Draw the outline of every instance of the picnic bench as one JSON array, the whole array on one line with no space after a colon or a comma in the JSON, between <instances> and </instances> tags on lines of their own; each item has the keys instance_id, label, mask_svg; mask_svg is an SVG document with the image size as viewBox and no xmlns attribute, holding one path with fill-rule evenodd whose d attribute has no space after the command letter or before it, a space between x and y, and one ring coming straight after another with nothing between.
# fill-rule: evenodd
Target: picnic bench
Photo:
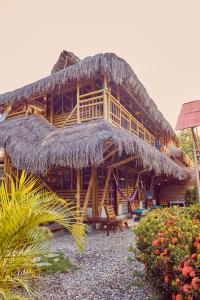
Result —
<instances>
[{"instance_id":1,"label":"picnic bench","mask_svg":"<svg viewBox=\"0 0 200 300\"><path fill-rule=\"evenodd\" d=\"M106 226L107 236L109 236L109 231L112 226L115 233L115 230L117 223L115 219L109 219L107 216L106 218L100 217L92 217L86 216L84 220L84 223L89 225L93 225L100 224L103 226L101 227Z\"/></svg>"}]
</instances>

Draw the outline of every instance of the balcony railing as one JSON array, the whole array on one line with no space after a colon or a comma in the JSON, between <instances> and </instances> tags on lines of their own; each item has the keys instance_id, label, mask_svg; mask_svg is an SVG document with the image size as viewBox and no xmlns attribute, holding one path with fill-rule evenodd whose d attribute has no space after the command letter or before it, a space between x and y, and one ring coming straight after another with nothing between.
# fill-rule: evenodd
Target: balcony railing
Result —
<instances>
[{"instance_id":1,"label":"balcony railing","mask_svg":"<svg viewBox=\"0 0 200 300\"><path fill-rule=\"evenodd\" d=\"M112 94L106 90L103 89L80 95L79 98L77 106L74 109L74 113L66 115L64 123L67 125L74 124L75 118L77 118L77 122L82 122L100 118L103 118L107 121L118 127L124 128L129 131L137 135L151 145L155 147L155 137L145 128L143 124L136 119ZM64 120L63 115L61 120Z\"/></svg>"}]
</instances>

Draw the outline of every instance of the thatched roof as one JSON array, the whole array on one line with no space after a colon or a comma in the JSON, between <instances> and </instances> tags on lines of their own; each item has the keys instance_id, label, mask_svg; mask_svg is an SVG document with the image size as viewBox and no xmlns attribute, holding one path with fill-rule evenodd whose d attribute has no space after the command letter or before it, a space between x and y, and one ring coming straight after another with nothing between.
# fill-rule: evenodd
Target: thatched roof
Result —
<instances>
[{"instance_id":1,"label":"thatched roof","mask_svg":"<svg viewBox=\"0 0 200 300\"><path fill-rule=\"evenodd\" d=\"M170 157L173 158L177 159L183 162L186 166L190 166L191 167L193 166L193 162L192 161L186 153L180 148L178 148L174 146L168 146L167 152L168 151Z\"/></svg>"},{"instance_id":2,"label":"thatched roof","mask_svg":"<svg viewBox=\"0 0 200 300\"><path fill-rule=\"evenodd\" d=\"M115 127L103 120L92 121L58 129L48 123L43 117L34 115L28 115L11 119L0 123L0 147L4 147L11 159L13 165L19 169L24 169L32 173L45 172L51 166L59 166L75 168L81 168L93 165L100 165L103 161L103 150L107 141L112 141L118 149L118 155L139 155L141 161L144 167L154 171L157 175L161 174L183 180L190 178L190 173L187 168L179 166L169 158L134 134L124 129Z\"/></svg>"},{"instance_id":3,"label":"thatched roof","mask_svg":"<svg viewBox=\"0 0 200 300\"><path fill-rule=\"evenodd\" d=\"M124 60L112 53L107 53L105 54L98 54L92 57L88 57L73 65L71 65L47 77L25 86L19 89L0 95L0 104L11 103L16 102L25 101L31 98L40 96L54 91L56 87L61 87L72 81L77 81L94 78L98 75L105 75L117 85L126 87L126 88L139 103L148 114L149 118L157 128L161 130L165 136L170 137L174 140L178 141L172 128L168 122L163 116L152 99L149 96L146 90L133 71L129 64Z\"/></svg>"},{"instance_id":4,"label":"thatched roof","mask_svg":"<svg viewBox=\"0 0 200 300\"><path fill-rule=\"evenodd\" d=\"M51 72L51 74L52 74L61 70L71 65L78 63L80 60L74 53L63 50L60 55L57 62L56 63L53 68Z\"/></svg>"}]
</instances>

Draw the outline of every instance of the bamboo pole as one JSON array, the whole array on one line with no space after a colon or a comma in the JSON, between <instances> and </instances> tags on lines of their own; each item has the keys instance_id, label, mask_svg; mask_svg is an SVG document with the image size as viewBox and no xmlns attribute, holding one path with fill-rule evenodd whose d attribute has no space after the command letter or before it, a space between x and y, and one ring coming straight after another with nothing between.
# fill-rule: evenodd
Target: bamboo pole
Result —
<instances>
[{"instance_id":1,"label":"bamboo pole","mask_svg":"<svg viewBox=\"0 0 200 300\"><path fill-rule=\"evenodd\" d=\"M134 156L132 156L127 158L120 161L118 161L108 166L110 168L114 168L119 167L119 166L129 162L130 161L132 161L138 158L138 156L136 155Z\"/></svg>"},{"instance_id":2,"label":"bamboo pole","mask_svg":"<svg viewBox=\"0 0 200 300\"><path fill-rule=\"evenodd\" d=\"M94 177L95 173L95 167L92 167L91 176L88 187L86 195L84 202L82 217L83 218L84 218L87 211L87 207L88 207L89 200L91 193L92 189L95 176Z\"/></svg>"},{"instance_id":3,"label":"bamboo pole","mask_svg":"<svg viewBox=\"0 0 200 300\"><path fill-rule=\"evenodd\" d=\"M108 171L105 184L102 197L100 204L99 211L99 215L101 218L102 207L103 209L105 199L106 197L107 191L109 184L110 179L112 172L112 168L109 168L107 169Z\"/></svg>"},{"instance_id":4,"label":"bamboo pole","mask_svg":"<svg viewBox=\"0 0 200 300\"><path fill-rule=\"evenodd\" d=\"M107 88L108 90L107 79L105 75L104 77L104 89L103 102L103 106L104 118L107 122L108 118L108 103Z\"/></svg>"},{"instance_id":5,"label":"bamboo pole","mask_svg":"<svg viewBox=\"0 0 200 300\"><path fill-rule=\"evenodd\" d=\"M77 83L77 123L80 123L80 85L81 84Z\"/></svg>"},{"instance_id":6,"label":"bamboo pole","mask_svg":"<svg viewBox=\"0 0 200 300\"><path fill-rule=\"evenodd\" d=\"M194 126L192 129L191 127L192 135L193 151L194 152L195 168L196 173L197 187L198 191L199 203L200 201L200 185L199 170L197 155L196 149L197 143L197 138L194 131Z\"/></svg>"},{"instance_id":7,"label":"bamboo pole","mask_svg":"<svg viewBox=\"0 0 200 300\"><path fill-rule=\"evenodd\" d=\"M77 169L77 212L79 216L80 214L80 201L81 185L81 173L80 169Z\"/></svg>"},{"instance_id":8,"label":"bamboo pole","mask_svg":"<svg viewBox=\"0 0 200 300\"><path fill-rule=\"evenodd\" d=\"M115 154L116 154L117 151L118 153L118 149L113 149L112 151L107 154L104 158L104 162L105 161L109 158Z\"/></svg>"},{"instance_id":9,"label":"bamboo pole","mask_svg":"<svg viewBox=\"0 0 200 300\"><path fill-rule=\"evenodd\" d=\"M98 168L94 167L94 177L92 189L92 216L95 217L97 216L97 204L96 206L97 198L97 189L96 191L97 185L97 169Z\"/></svg>"}]
</instances>

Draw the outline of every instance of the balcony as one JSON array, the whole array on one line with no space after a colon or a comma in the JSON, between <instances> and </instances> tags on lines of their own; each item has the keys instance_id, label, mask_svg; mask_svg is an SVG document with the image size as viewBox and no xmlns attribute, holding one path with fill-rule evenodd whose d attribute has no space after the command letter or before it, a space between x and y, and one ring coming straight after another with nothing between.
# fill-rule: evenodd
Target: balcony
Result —
<instances>
[{"instance_id":1,"label":"balcony","mask_svg":"<svg viewBox=\"0 0 200 300\"><path fill-rule=\"evenodd\" d=\"M136 119L107 89L101 89L96 91L90 92L86 94L81 94L77 93L77 104L74 108L70 113L54 116L53 122L57 127L66 126L78 123L92 120L102 118L109 122L115 126L123 128L137 135L151 145L155 147L155 137L145 128L143 124Z\"/></svg>"}]
</instances>

